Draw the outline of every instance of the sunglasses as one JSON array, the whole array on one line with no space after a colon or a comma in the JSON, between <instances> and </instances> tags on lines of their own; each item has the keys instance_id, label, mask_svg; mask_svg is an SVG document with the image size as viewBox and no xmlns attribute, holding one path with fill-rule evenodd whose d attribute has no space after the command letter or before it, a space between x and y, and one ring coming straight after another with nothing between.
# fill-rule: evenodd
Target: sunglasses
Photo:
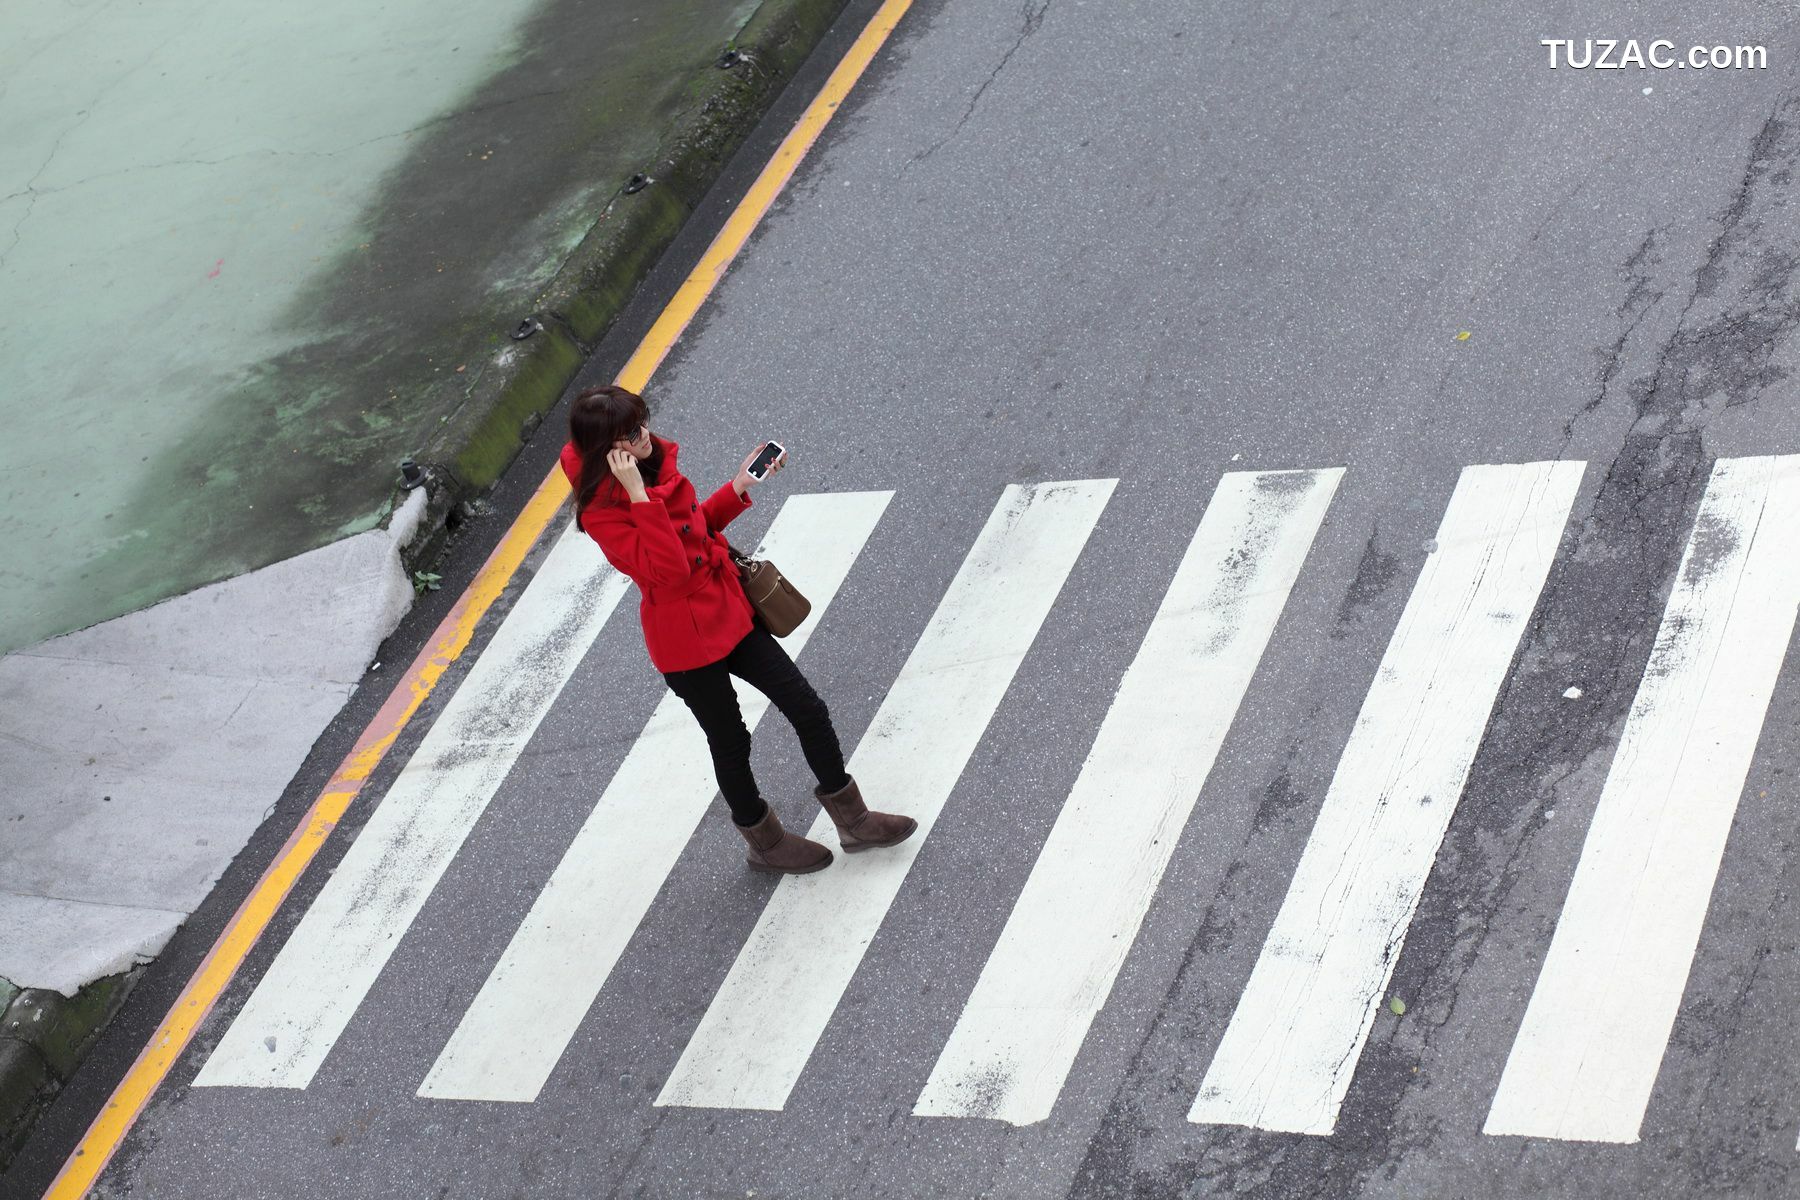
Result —
<instances>
[{"instance_id":1,"label":"sunglasses","mask_svg":"<svg viewBox=\"0 0 1800 1200\"><path fill-rule=\"evenodd\" d=\"M640 422L617 439L629 442L636 442L647 430L647 422Z\"/></svg>"}]
</instances>

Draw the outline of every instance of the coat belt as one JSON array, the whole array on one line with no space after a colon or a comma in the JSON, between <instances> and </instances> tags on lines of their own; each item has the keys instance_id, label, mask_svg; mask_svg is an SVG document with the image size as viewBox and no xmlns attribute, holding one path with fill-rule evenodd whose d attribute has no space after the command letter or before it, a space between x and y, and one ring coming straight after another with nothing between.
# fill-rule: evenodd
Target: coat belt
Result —
<instances>
[{"instance_id":1,"label":"coat belt","mask_svg":"<svg viewBox=\"0 0 1800 1200\"><path fill-rule=\"evenodd\" d=\"M644 597L650 604L654 605L688 598L708 584L721 568L721 563L709 555L705 563L693 570L688 579L679 584L662 587L641 587Z\"/></svg>"}]
</instances>

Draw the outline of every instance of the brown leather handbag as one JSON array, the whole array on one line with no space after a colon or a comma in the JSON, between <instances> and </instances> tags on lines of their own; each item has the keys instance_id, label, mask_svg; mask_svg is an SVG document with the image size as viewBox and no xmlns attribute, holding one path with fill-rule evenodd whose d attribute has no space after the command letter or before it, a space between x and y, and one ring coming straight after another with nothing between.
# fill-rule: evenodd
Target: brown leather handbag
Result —
<instances>
[{"instance_id":1,"label":"brown leather handbag","mask_svg":"<svg viewBox=\"0 0 1800 1200\"><path fill-rule=\"evenodd\" d=\"M758 617L775 637L785 637L800 625L811 612L811 604L769 560L751 558L727 543L733 560L737 566L744 591Z\"/></svg>"}]
</instances>

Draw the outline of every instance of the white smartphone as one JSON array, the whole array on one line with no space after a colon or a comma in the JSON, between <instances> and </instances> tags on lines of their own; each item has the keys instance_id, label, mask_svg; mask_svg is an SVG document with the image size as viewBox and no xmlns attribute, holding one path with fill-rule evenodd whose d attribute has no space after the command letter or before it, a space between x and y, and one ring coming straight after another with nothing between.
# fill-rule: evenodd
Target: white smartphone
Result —
<instances>
[{"instance_id":1,"label":"white smartphone","mask_svg":"<svg viewBox=\"0 0 1800 1200\"><path fill-rule=\"evenodd\" d=\"M760 481L765 479L771 467L785 453L785 448L778 442L771 440L764 445L747 468L747 473L753 478Z\"/></svg>"}]
</instances>

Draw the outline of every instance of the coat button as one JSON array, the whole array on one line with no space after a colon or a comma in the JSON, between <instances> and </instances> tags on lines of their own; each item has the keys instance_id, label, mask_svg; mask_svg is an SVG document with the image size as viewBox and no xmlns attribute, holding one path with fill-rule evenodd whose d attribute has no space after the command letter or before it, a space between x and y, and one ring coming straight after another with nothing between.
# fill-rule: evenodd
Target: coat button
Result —
<instances>
[{"instance_id":1,"label":"coat button","mask_svg":"<svg viewBox=\"0 0 1800 1200\"><path fill-rule=\"evenodd\" d=\"M681 532L685 534L690 531L690 524L683 524L681 527Z\"/></svg>"},{"instance_id":2,"label":"coat button","mask_svg":"<svg viewBox=\"0 0 1800 1200\"><path fill-rule=\"evenodd\" d=\"M697 511L697 504L690 502L690 512Z\"/></svg>"},{"instance_id":3,"label":"coat button","mask_svg":"<svg viewBox=\"0 0 1800 1200\"><path fill-rule=\"evenodd\" d=\"M703 555L696 555L694 559L695 564L699 565L703 563L704 559Z\"/></svg>"}]
</instances>

